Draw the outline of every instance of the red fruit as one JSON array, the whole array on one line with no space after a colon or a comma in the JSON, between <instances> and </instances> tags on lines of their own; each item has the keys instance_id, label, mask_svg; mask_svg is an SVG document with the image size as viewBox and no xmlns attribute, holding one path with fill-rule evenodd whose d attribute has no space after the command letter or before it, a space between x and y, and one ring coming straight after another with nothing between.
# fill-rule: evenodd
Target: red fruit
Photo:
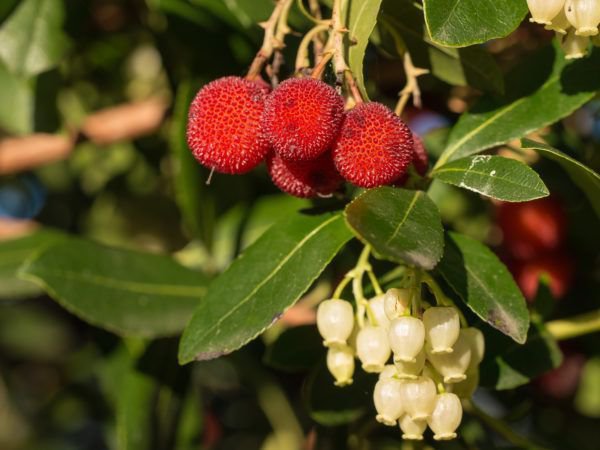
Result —
<instances>
[{"instance_id":1,"label":"red fruit","mask_svg":"<svg viewBox=\"0 0 600 450\"><path fill-rule=\"evenodd\" d=\"M319 80L308 78L295 78L284 81L267 99L262 122L264 131L274 150L282 157L289 160L305 160L314 159L329 149L337 135L343 118L344 102L341 96L330 86Z\"/></svg>"},{"instance_id":2,"label":"red fruit","mask_svg":"<svg viewBox=\"0 0 600 450\"><path fill-rule=\"evenodd\" d=\"M372 102L360 104L353 109L346 113L340 134L334 146L333 153L334 164L342 176L347 180L358 186L368 188L388 184L400 178L406 171L413 158L413 140L411 131L405 123L388 108L381 104Z\"/></svg>"},{"instance_id":3,"label":"red fruit","mask_svg":"<svg viewBox=\"0 0 600 450\"><path fill-rule=\"evenodd\" d=\"M540 253L557 250L561 247L565 239L567 220L561 204L553 198L545 198L534 201L521 203L501 203L497 210L497 219L504 236L503 244L506 248L515 258L522 259L530 258Z\"/></svg>"},{"instance_id":4,"label":"red fruit","mask_svg":"<svg viewBox=\"0 0 600 450\"><path fill-rule=\"evenodd\" d=\"M222 173L239 174L247 172L259 164L265 157L269 150L268 143L261 133L260 122L268 89L258 83L237 77L223 77L208 84L199 91L192 103L189 112L187 132L187 142L197 160L205 166Z\"/></svg>"},{"instance_id":5,"label":"red fruit","mask_svg":"<svg viewBox=\"0 0 600 450\"><path fill-rule=\"evenodd\" d=\"M563 352L564 356L562 364L555 369L542 375L536 380L536 384L543 393L557 399L565 399L570 397L576 392L586 360L585 356L581 354L572 352L567 350Z\"/></svg>"},{"instance_id":6,"label":"red fruit","mask_svg":"<svg viewBox=\"0 0 600 450\"><path fill-rule=\"evenodd\" d=\"M414 133L412 133L414 144L414 153L412 163L416 171L419 175L424 176L427 172L429 168L429 159L423 142L421 138Z\"/></svg>"},{"instance_id":7,"label":"red fruit","mask_svg":"<svg viewBox=\"0 0 600 450\"><path fill-rule=\"evenodd\" d=\"M295 161L285 160L275 153L271 153L267 159L267 165L269 173L275 185L283 191L289 194L297 197L306 198L329 195L337 190L343 184L343 179L336 170L331 159L331 155L328 153L322 155L316 159L305 161Z\"/></svg>"},{"instance_id":8,"label":"red fruit","mask_svg":"<svg viewBox=\"0 0 600 450\"><path fill-rule=\"evenodd\" d=\"M556 299L562 298L567 292L572 282L574 274L574 262L568 255L562 254L546 254L531 260L515 264L512 268L513 274L517 283L521 289L525 297L531 302L535 299L538 289L540 276L547 276L549 280L549 287L552 294Z\"/></svg>"}]
</instances>

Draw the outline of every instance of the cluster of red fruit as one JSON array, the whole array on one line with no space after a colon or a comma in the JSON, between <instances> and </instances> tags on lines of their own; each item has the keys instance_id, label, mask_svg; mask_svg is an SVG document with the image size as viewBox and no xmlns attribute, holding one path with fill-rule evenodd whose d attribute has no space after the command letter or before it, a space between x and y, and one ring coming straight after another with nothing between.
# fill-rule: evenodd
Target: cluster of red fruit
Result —
<instances>
[{"instance_id":1,"label":"cluster of red fruit","mask_svg":"<svg viewBox=\"0 0 600 450\"><path fill-rule=\"evenodd\" d=\"M504 203L499 205L497 212L497 221L503 233L503 249L506 254L508 266L528 301L533 301L538 291L539 278L544 275L548 277L550 291L555 298L559 299L565 295L572 281L574 273L574 263L565 248L567 225L567 218L562 206L555 198L545 198L522 203Z\"/></svg>"},{"instance_id":2,"label":"cluster of red fruit","mask_svg":"<svg viewBox=\"0 0 600 450\"><path fill-rule=\"evenodd\" d=\"M376 102L360 103L351 110L344 111L344 99L332 87L320 80L311 78L292 78L285 81L272 91L262 79L250 80L231 76L214 80L199 91L190 108L187 132L188 144L197 160L206 167L221 173L236 174L246 173L265 160L272 180L282 191L298 197L328 196L338 190L345 180L361 187L369 188L389 184L403 184L408 177L408 167L412 163L417 174L424 175L428 168L428 158L422 143L399 117L387 107Z\"/></svg>"}]
</instances>

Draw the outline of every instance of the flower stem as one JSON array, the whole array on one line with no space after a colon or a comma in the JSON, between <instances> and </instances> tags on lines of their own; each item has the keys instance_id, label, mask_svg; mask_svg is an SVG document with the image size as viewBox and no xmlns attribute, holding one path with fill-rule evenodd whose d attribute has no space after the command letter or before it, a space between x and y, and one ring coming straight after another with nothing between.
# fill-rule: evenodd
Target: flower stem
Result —
<instances>
[{"instance_id":1,"label":"flower stem","mask_svg":"<svg viewBox=\"0 0 600 450\"><path fill-rule=\"evenodd\" d=\"M600 310L596 310L594 311L582 314L565 319L554 320L546 323L546 328L553 337L558 340L564 340L591 333L598 332L600 331Z\"/></svg>"},{"instance_id":2,"label":"flower stem","mask_svg":"<svg viewBox=\"0 0 600 450\"><path fill-rule=\"evenodd\" d=\"M306 33L299 45L296 58L295 67L295 72L299 73L306 69L310 67L309 53L308 49L310 44L318 34L329 29L329 23L324 24L319 24L315 26L310 30ZM321 58L318 64L320 65L325 58ZM328 61L331 57L330 54ZM325 62L323 66L327 63Z\"/></svg>"}]
</instances>

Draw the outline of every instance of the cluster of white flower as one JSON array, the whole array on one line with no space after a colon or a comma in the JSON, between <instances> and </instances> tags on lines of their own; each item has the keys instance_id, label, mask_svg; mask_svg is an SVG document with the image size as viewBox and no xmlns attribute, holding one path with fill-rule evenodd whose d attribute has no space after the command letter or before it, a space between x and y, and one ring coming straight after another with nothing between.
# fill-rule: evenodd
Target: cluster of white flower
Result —
<instances>
[{"instance_id":1,"label":"cluster of white flower","mask_svg":"<svg viewBox=\"0 0 600 450\"><path fill-rule=\"evenodd\" d=\"M561 38L561 45L568 59L580 58L585 56L588 52L591 36L598 36L598 26L600 22L600 0L527 0L528 6L532 16L530 21L544 25L546 29L555 31Z\"/></svg>"},{"instance_id":2,"label":"cluster of white flower","mask_svg":"<svg viewBox=\"0 0 600 450\"><path fill-rule=\"evenodd\" d=\"M369 300L365 306L368 322L361 327L362 320L355 316L352 305L347 301L336 299L323 301L319 306L317 316L317 326L328 350L327 365L338 387L351 384L355 366L355 357L359 359L365 372L379 373L379 379L375 386L373 396L378 421L389 426L399 425L404 439L421 440L428 425L434 433L434 440L454 439L462 418L462 407L460 398L469 398L478 385L479 375L478 366L484 355L484 338L479 330L471 327L461 328L458 310L451 306L428 307L420 318L411 313L410 290L394 288Z\"/></svg>"}]
</instances>

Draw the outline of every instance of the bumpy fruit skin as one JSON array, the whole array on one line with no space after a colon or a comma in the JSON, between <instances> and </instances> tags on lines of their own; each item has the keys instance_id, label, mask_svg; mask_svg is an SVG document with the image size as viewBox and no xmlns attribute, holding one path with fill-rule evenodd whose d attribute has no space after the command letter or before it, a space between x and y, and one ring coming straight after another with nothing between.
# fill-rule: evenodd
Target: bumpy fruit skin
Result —
<instances>
[{"instance_id":1,"label":"bumpy fruit skin","mask_svg":"<svg viewBox=\"0 0 600 450\"><path fill-rule=\"evenodd\" d=\"M497 213L497 222L503 233L503 242L504 246L512 256L518 259L529 259L541 253L555 251L563 245L565 239L567 224L566 216L561 204L555 198L547 198L521 203L503 203L498 206Z\"/></svg>"},{"instance_id":2,"label":"bumpy fruit skin","mask_svg":"<svg viewBox=\"0 0 600 450\"><path fill-rule=\"evenodd\" d=\"M346 113L340 134L333 149L333 157L336 168L347 181L361 187L369 188L388 184L400 178L406 171L413 158L413 140L411 131L406 124L387 107L379 103L372 102L360 104L353 109Z\"/></svg>"},{"instance_id":3,"label":"bumpy fruit skin","mask_svg":"<svg viewBox=\"0 0 600 450\"><path fill-rule=\"evenodd\" d=\"M187 142L195 157L202 165L222 173L235 174L246 173L258 165L266 156L269 150L269 144L262 134L260 123L269 86L237 77L223 77L209 83L200 90L190 106L187 130Z\"/></svg>"},{"instance_id":4,"label":"bumpy fruit skin","mask_svg":"<svg viewBox=\"0 0 600 450\"><path fill-rule=\"evenodd\" d=\"M297 197L304 198L310 198L320 196L327 196L338 190L344 181L335 168L331 159L331 155L327 153L313 160L303 161L296 161L286 160L273 152L267 157L267 165L269 173L274 184L284 192Z\"/></svg>"},{"instance_id":5,"label":"bumpy fruit skin","mask_svg":"<svg viewBox=\"0 0 600 450\"><path fill-rule=\"evenodd\" d=\"M262 121L264 132L276 153L288 160L307 160L314 159L329 149L337 135L343 118L344 102L341 96L330 86L319 80L308 78L293 78L285 81L268 96Z\"/></svg>"}]
</instances>

